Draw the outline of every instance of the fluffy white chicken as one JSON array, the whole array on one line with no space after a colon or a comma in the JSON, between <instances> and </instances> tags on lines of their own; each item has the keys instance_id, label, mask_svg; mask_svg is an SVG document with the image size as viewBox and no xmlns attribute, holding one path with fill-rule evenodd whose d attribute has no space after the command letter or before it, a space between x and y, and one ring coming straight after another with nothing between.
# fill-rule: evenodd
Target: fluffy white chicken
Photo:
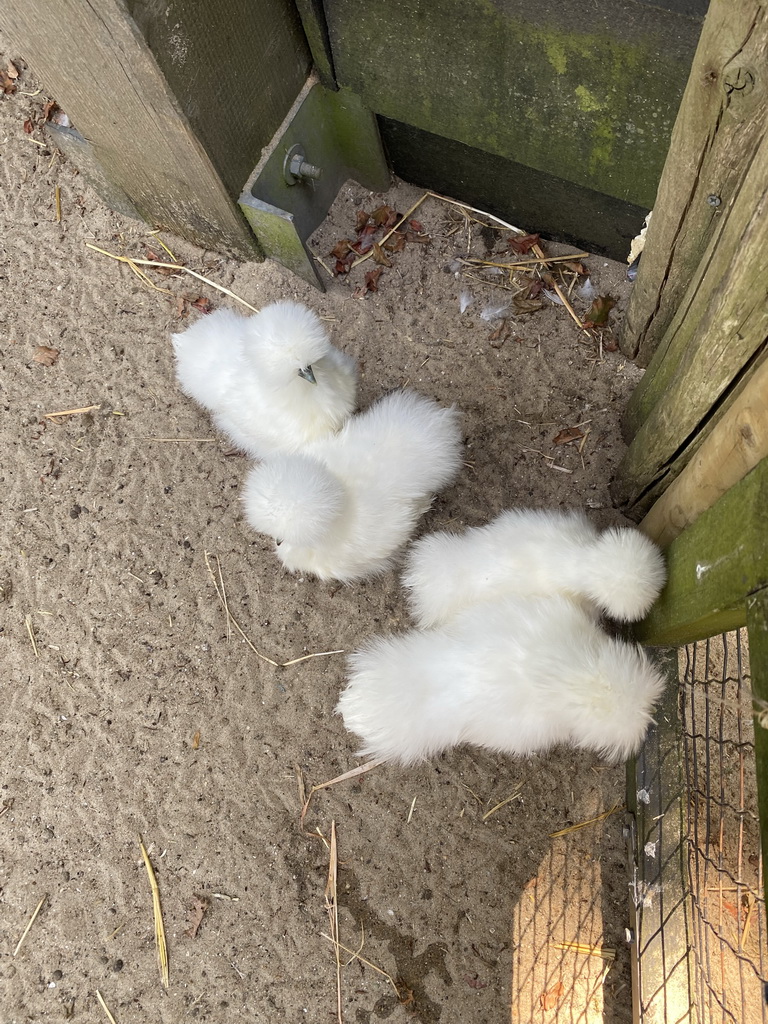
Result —
<instances>
[{"instance_id":1,"label":"fluffy white chicken","mask_svg":"<svg viewBox=\"0 0 768 1024\"><path fill-rule=\"evenodd\" d=\"M308 571L322 578L347 582L380 573L389 567L396 552L409 538L420 516L429 508L433 494L456 478L461 464L461 435L459 414L413 392L399 391L384 397L366 411L348 420L341 431L307 445L300 454L271 458L254 468L246 479L243 494L246 519L255 529L276 539L278 557L290 571Z\"/></svg>"},{"instance_id":2,"label":"fluffy white chicken","mask_svg":"<svg viewBox=\"0 0 768 1024\"><path fill-rule=\"evenodd\" d=\"M176 374L183 390L211 413L216 426L248 454L259 459L273 454L297 451L307 443L339 428L355 408L357 379L354 360L331 345L327 331L316 314L306 306L290 301L280 301L264 307L257 315L245 316L223 307L202 318L185 331L172 337L176 358Z\"/></svg>"},{"instance_id":3,"label":"fluffy white chicken","mask_svg":"<svg viewBox=\"0 0 768 1024\"><path fill-rule=\"evenodd\" d=\"M600 534L580 512L507 510L486 526L470 529L461 535L442 532L427 535L415 543L408 554L403 581L415 621L424 628L447 622L453 615L477 602L494 600L507 596L543 596L559 594L591 602L598 610L621 622L642 619L660 593L667 577L663 557L657 546L633 528L612 528Z\"/></svg>"},{"instance_id":4,"label":"fluffy white chicken","mask_svg":"<svg viewBox=\"0 0 768 1024\"><path fill-rule=\"evenodd\" d=\"M361 738L364 745L359 754L409 764L466 742L515 756L545 751L559 742L594 751L614 762L626 759L639 749L651 719L651 712L663 689L663 679L640 648L608 637L581 605L561 596L545 598L509 598L465 609L442 628L376 639L350 658L350 681L337 706L347 728Z\"/></svg>"}]
</instances>

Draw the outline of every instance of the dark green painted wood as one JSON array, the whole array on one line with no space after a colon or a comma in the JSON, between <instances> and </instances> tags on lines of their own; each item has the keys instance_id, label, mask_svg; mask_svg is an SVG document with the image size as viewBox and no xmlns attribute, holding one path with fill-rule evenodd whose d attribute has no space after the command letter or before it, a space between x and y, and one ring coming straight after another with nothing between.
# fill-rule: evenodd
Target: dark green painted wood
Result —
<instances>
[{"instance_id":1,"label":"dark green painted wood","mask_svg":"<svg viewBox=\"0 0 768 1024\"><path fill-rule=\"evenodd\" d=\"M701 27L696 19L619 0L572 0L567 4L554 0L382 0L362 4L356 0L334 0L325 6L338 83L352 88L378 114L647 209L652 206L674 120Z\"/></svg>"},{"instance_id":2,"label":"dark green painted wood","mask_svg":"<svg viewBox=\"0 0 768 1024\"><path fill-rule=\"evenodd\" d=\"M204 4L197 0L126 0L128 9L176 99L233 199L237 198L252 169L304 84L310 65L310 54L293 0L213 0Z\"/></svg>"},{"instance_id":3,"label":"dark green painted wood","mask_svg":"<svg viewBox=\"0 0 768 1024\"><path fill-rule=\"evenodd\" d=\"M379 121L381 133L391 164L399 176L412 183L466 201L526 230L537 231L552 239L568 243L624 261L633 236L640 230L646 210L514 162L380 116Z\"/></svg>"},{"instance_id":4,"label":"dark green painted wood","mask_svg":"<svg viewBox=\"0 0 768 1024\"><path fill-rule=\"evenodd\" d=\"M636 638L644 644L655 646L680 646L746 625L747 596L768 585L768 458L763 461L673 541L667 551L668 583L649 615L635 630Z\"/></svg>"},{"instance_id":5,"label":"dark green painted wood","mask_svg":"<svg viewBox=\"0 0 768 1024\"><path fill-rule=\"evenodd\" d=\"M301 20L302 26L308 42L316 72L322 85L330 89L336 89L335 71L333 64L333 59L322 0L296 0L296 4Z\"/></svg>"},{"instance_id":6,"label":"dark green painted wood","mask_svg":"<svg viewBox=\"0 0 768 1024\"><path fill-rule=\"evenodd\" d=\"M755 704L754 726L755 738L755 761L758 795L758 809L760 825L762 857L764 865L768 864L768 589L764 589L749 597L747 615L752 693ZM765 894L768 900L768 872L764 871Z\"/></svg>"},{"instance_id":7,"label":"dark green painted wood","mask_svg":"<svg viewBox=\"0 0 768 1024\"><path fill-rule=\"evenodd\" d=\"M682 767L682 747L679 711L679 685L678 650L656 652L656 661L668 681L642 749L636 759L627 763L627 833L630 871L630 912L633 937L631 948L636 1017L640 1021L684 1021L693 1001L689 932L690 926L686 884L687 866L685 811L688 797Z\"/></svg>"}]
</instances>

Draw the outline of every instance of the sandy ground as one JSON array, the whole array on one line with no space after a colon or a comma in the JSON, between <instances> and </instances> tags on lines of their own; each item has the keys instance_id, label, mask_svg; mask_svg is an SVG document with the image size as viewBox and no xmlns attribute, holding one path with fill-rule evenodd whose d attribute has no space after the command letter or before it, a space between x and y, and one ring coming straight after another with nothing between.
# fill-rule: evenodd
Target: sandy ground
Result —
<instances>
[{"instance_id":1,"label":"sandy ground","mask_svg":"<svg viewBox=\"0 0 768 1024\"><path fill-rule=\"evenodd\" d=\"M344 1020L368 1022L628 1021L631 1003L624 929L628 919L621 814L554 840L550 833L601 814L623 799L624 771L570 750L519 761L465 748L408 771L383 767L315 795L302 828L300 792L356 766L355 742L332 711L345 678L340 654L277 669L261 660L228 624L205 562L220 571L230 610L256 648L280 663L307 653L356 648L367 636L408 627L396 571L348 589L286 574L266 541L245 527L237 495L248 465L175 384L169 335L200 315L176 296L231 301L188 277L152 278L172 296L148 289L128 268L86 249L86 243L139 256L158 247L145 226L110 213L74 170L22 128L45 100L25 72L15 95L0 97L0 398L2 736L0 744L0 1016L3 1024L42 1020L106 1021L97 989L119 1024L153 1021L332 1021L336 1014L336 967L325 902L332 822L338 835L339 939L381 971L355 960L340 971ZM430 199L417 214L433 244L408 246L383 273L378 293L354 297L369 263L320 294L272 263L238 263L161 236L187 264L258 306L281 297L299 298L328 318L335 342L361 362L361 406L403 383L463 410L468 464L458 483L437 499L420 529L477 525L511 504L585 509L599 526L621 521L611 508L607 485L623 450L617 419L640 374L617 353L597 354L559 305L512 318L510 336L498 347L479 312L500 293L444 270L458 251L486 252L477 225L457 227L447 207ZM321 256L353 229L356 210L388 202L402 211L419 193L398 182L384 197L348 184L312 244ZM139 849L142 836L157 871L170 956L170 989L161 988L154 946L151 893ZM623 267L592 256L587 263L598 291L617 295L616 321L627 298ZM552 443L559 430L588 420L590 431L582 452ZM616 949L614 964L554 946L575 940ZM41 898L44 904L16 958L12 952ZM50 367L34 360L41 344L61 353ZM189 934L198 900L207 908L195 938ZM51 420L46 413L91 406L92 411ZM461 290L471 290L474 302L460 314ZM62 220L56 223L54 187L60 188Z\"/></svg>"}]
</instances>

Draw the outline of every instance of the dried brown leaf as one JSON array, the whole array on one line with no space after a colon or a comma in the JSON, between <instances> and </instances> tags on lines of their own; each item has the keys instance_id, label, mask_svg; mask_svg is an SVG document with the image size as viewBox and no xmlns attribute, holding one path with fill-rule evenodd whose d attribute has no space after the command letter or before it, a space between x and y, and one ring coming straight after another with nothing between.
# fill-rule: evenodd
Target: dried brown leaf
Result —
<instances>
[{"instance_id":1,"label":"dried brown leaf","mask_svg":"<svg viewBox=\"0 0 768 1024\"><path fill-rule=\"evenodd\" d=\"M32 360L45 366L52 366L57 360L60 353L58 349L40 345L36 347Z\"/></svg>"},{"instance_id":2,"label":"dried brown leaf","mask_svg":"<svg viewBox=\"0 0 768 1024\"><path fill-rule=\"evenodd\" d=\"M485 988L489 984L480 980L476 973L474 976L465 974L464 977L465 982L472 988L478 990Z\"/></svg>"},{"instance_id":3,"label":"dried brown leaf","mask_svg":"<svg viewBox=\"0 0 768 1024\"><path fill-rule=\"evenodd\" d=\"M23 123L23 131L27 134L31 134L34 130L34 122L30 119L26 119Z\"/></svg>"},{"instance_id":4,"label":"dried brown leaf","mask_svg":"<svg viewBox=\"0 0 768 1024\"><path fill-rule=\"evenodd\" d=\"M356 217L355 232L360 233L368 224L370 217L369 213L365 209L361 209L356 212Z\"/></svg>"},{"instance_id":5,"label":"dried brown leaf","mask_svg":"<svg viewBox=\"0 0 768 1024\"><path fill-rule=\"evenodd\" d=\"M498 326L489 336L488 340L493 348L500 348L511 334L511 330L506 319L503 319Z\"/></svg>"},{"instance_id":6,"label":"dried brown leaf","mask_svg":"<svg viewBox=\"0 0 768 1024\"><path fill-rule=\"evenodd\" d=\"M522 313L531 313L543 308L544 302L538 299L527 299L520 296L513 297L513 303L517 312Z\"/></svg>"},{"instance_id":7,"label":"dried brown leaf","mask_svg":"<svg viewBox=\"0 0 768 1024\"><path fill-rule=\"evenodd\" d=\"M584 322L587 327L601 326L607 323L610 310L616 305L616 299L608 295L603 296L596 296L587 314Z\"/></svg>"},{"instance_id":8,"label":"dried brown leaf","mask_svg":"<svg viewBox=\"0 0 768 1024\"><path fill-rule=\"evenodd\" d=\"M365 274L365 283L366 289L374 292L378 291L378 282L384 268L379 267L371 271L370 271Z\"/></svg>"},{"instance_id":9,"label":"dried brown leaf","mask_svg":"<svg viewBox=\"0 0 768 1024\"><path fill-rule=\"evenodd\" d=\"M191 939L195 938L201 925L206 912L209 907L209 902L202 898L196 896L187 914L188 926L187 934Z\"/></svg>"},{"instance_id":10,"label":"dried brown leaf","mask_svg":"<svg viewBox=\"0 0 768 1024\"><path fill-rule=\"evenodd\" d=\"M509 249L517 254L522 255L529 253L532 247L539 244L540 240L539 234L528 234L520 236L511 236L508 240L507 244Z\"/></svg>"},{"instance_id":11,"label":"dried brown leaf","mask_svg":"<svg viewBox=\"0 0 768 1024\"><path fill-rule=\"evenodd\" d=\"M6 69L6 73L9 78L14 80L19 78L19 70L12 61L9 61Z\"/></svg>"},{"instance_id":12,"label":"dried brown leaf","mask_svg":"<svg viewBox=\"0 0 768 1024\"><path fill-rule=\"evenodd\" d=\"M405 234L406 241L411 243L430 244L432 240L430 235L408 230Z\"/></svg>"},{"instance_id":13,"label":"dried brown leaf","mask_svg":"<svg viewBox=\"0 0 768 1024\"><path fill-rule=\"evenodd\" d=\"M197 730L193 736L191 745L193 750L199 749L201 736L201 731Z\"/></svg>"},{"instance_id":14,"label":"dried brown leaf","mask_svg":"<svg viewBox=\"0 0 768 1024\"><path fill-rule=\"evenodd\" d=\"M374 243L373 248L373 255L372 257L375 263L385 267L392 267L392 262L383 250L379 243Z\"/></svg>"},{"instance_id":15,"label":"dried brown leaf","mask_svg":"<svg viewBox=\"0 0 768 1024\"><path fill-rule=\"evenodd\" d=\"M42 121L48 121L59 108L55 100L48 100L45 104L42 111Z\"/></svg>"},{"instance_id":16,"label":"dried brown leaf","mask_svg":"<svg viewBox=\"0 0 768 1024\"><path fill-rule=\"evenodd\" d=\"M603 349L608 352L617 352L619 348L618 342L614 336L610 336L610 337L603 341Z\"/></svg>"},{"instance_id":17,"label":"dried brown leaf","mask_svg":"<svg viewBox=\"0 0 768 1024\"><path fill-rule=\"evenodd\" d=\"M352 244L350 240L345 238L338 241L332 250L331 249L330 255L334 257L338 260L343 260L351 252Z\"/></svg>"},{"instance_id":18,"label":"dried brown leaf","mask_svg":"<svg viewBox=\"0 0 768 1024\"><path fill-rule=\"evenodd\" d=\"M583 431L578 427L574 426L565 428L558 433L553 439L552 443L555 445L561 445L570 443L574 441L579 440L585 436Z\"/></svg>"},{"instance_id":19,"label":"dried brown leaf","mask_svg":"<svg viewBox=\"0 0 768 1024\"><path fill-rule=\"evenodd\" d=\"M564 991L564 986L562 982L558 982L551 988L540 995L540 1004L542 1009L546 1011L556 1007Z\"/></svg>"},{"instance_id":20,"label":"dried brown leaf","mask_svg":"<svg viewBox=\"0 0 768 1024\"><path fill-rule=\"evenodd\" d=\"M411 218L408 222L413 231L419 234L423 234L425 230L421 222Z\"/></svg>"},{"instance_id":21,"label":"dried brown leaf","mask_svg":"<svg viewBox=\"0 0 768 1024\"><path fill-rule=\"evenodd\" d=\"M371 217L375 226L387 229L391 228L395 224L398 219L398 215L395 209L388 205L382 205L372 212Z\"/></svg>"},{"instance_id":22,"label":"dried brown leaf","mask_svg":"<svg viewBox=\"0 0 768 1024\"><path fill-rule=\"evenodd\" d=\"M406 238L404 233L396 230L386 241L382 243L382 248L389 252L396 253L400 252L405 248L406 242Z\"/></svg>"},{"instance_id":23,"label":"dried brown leaf","mask_svg":"<svg viewBox=\"0 0 768 1024\"><path fill-rule=\"evenodd\" d=\"M0 88L3 94L8 95L15 93L17 87L16 78L18 76L11 76L6 70L0 69Z\"/></svg>"},{"instance_id":24,"label":"dried brown leaf","mask_svg":"<svg viewBox=\"0 0 768 1024\"><path fill-rule=\"evenodd\" d=\"M201 312L205 314L211 313L213 309L213 306L211 302L208 298L202 296L198 296L195 298L190 300L191 304Z\"/></svg>"}]
</instances>

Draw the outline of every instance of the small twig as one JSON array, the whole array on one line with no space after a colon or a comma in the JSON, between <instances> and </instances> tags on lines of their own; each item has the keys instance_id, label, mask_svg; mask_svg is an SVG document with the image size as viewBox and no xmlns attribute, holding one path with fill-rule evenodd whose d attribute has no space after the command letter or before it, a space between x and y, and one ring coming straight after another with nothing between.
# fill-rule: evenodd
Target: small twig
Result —
<instances>
[{"instance_id":1,"label":"small twig","mask_svg":"<svg viewBox=\"0 0 768 1024\"><path fill-rule=\"evenodd\" d=\"M336 831L335 820L331 821L331 831L328 879L325 892L326 908L328 912L332 941L334 946L336 965L337 1015L338 1024L343 1024L341 985L341 965L339 939L337 888L338 865Z\"/></svg>"},{"instance_id":2,"label":"small twig","mask_svg":"<svg viewBox=\"0 0 768 1024\"><path fill-rule=\"evenodd\" d=\"M150 884L152 894L155 938L158 960L162 982L165 988L169 989L169 970L167 949L160 897L159 888L153 867L142 839L139 838L140 847Z\"/></svg>"},{"instance_id":3,"label":"small twig","mask_svg":"<svg viewBox=\"0 0 768 1024\"><path fill-rule=\"evenodd\" d=\"M25 624L32 646L35 658L39 658L39 654L34 634L30 615L25 615Z\"/></svg>"},{"instance_id":4,"label":"small twig","mask_svg":"<svg viewBox=\"0 0 768 1024\"><path fill-rule=\"evenodd\" d=\"M342 782L366 773L384 763L386 759L380 758L368 762L362 765L348 771L326 782L316 785L312 787L303 806L300 818L300 823L303 829L304 820L314 793Z\"/></svg>"},{"instance_id":5,"label":"small twig","mask_svg":"<svg viewBox=\"0 0 768 1024\"><path fill-rule=\"evenodd\" d=\"M617 802L611 809L585 821L576 824L555 832L549 834L549 838L557 838L590 825L601 821L607 818L616 812L620 808L621 804Z\"/></svg>"},{"instance_id":6,"label":"small twig","mask_svg":"<svg viewBox=\"0 0 768 1024\"><path fill-rule=\"evenodd\" d=\"M391 236L415 211L432 193L424 193L381 239L378 244L382 246ZM374 247L366 253L354 260L351 265L351 269L357 266L371 257L374 253Z\"/></svg>"},{"instance_id":7,"label":"small twig","mask_svg":"<svg viewBox=\"0 0 768 1024\"><path fill-rule=\"evenodd\" d=\"M162 240L159 236L159 230L161 229L157 229L149 233L155 240L167 253L174 262L178 261L175 255L171 250Z\"/></svg>"},{"instance_id":8,"label":"small twig","mask_svg":"<svg viewBox=\"0 0 768 1024\"><path fill-rule=\"evenodd\" d=\"M577 942L555 942L550 944L555 948L562 950L567 950L586 955L599 957L606 960L614 960L616 956L616 950L612 948L608 947L595 946Z\"/></svg>"},{"instance_id":9,"label":"small twig","mask_svg":"<svg viewBox=\"0 0 768 1024\"><path fill-rule=\"evenodd\" d=\"M417 796L414 796L413 800L412 800L407 818L407 825L411 822L413 815L417 798Z\"/></svg>"},{"instance_id":10,"label":"small twig","mask_svg":"<svg viewBox=\"0 0 768 1024\"><path fill-rule=\"evenodd\" d=\"M13 954L13 959L17 956L32 926L40 912L49 894L44 894L37 905L18 942Z\"/></svg>"},{"instance_id":11,"label":"small twig","mask_svg":"<svg viewBox=\"0 0 768 1024\"><path fill-rule=\"evenodd\" d=\"M497 262L487 261L472 257L457 257L458 261L469 266L483 266L505 268L515 268L525 266L563 262L575 259L588 257L590 254L582 252L574 254L548 257L545 254L542 258L538 256L531 258L518 260L513 262Z\"/></svg>"},{"instance_id":12,"label":"small twig","mask_svg":"<svg viewBox=\"0 0 768 1024\"><path fill-rule=\"evenodd\" d=\"M55 207L55 218L57 223L61 223L62 217L61 194L60 186L57 184L54 191Z\"/></svg>"},{"instance_id":13,"label":"small twig","mask_svg":"<svg viewBox=\"0 0 768 1024\"><path fill-rule=\"evenodd\" d=\"M227 618L228 627L230 622L235 628L252 651L262 660L276 668L285 668L310 659L346 653L342 650L318 652L305 655L280 663L270 658L258 650L243 630L231 612L223 589L223 579L221 575L220 561L217 555L212 555L216 560L220 578L222 578L221 588L212 569L209 558L210 553L205 551L204 556L207 567L221 604Z\"/></svg>"},{"instance_id":14,"label":"small twig","mask_svg":"<svg viewBox=\"0 0 768 1024\"><path fill-rule=\"evenodd\" d=\"M151 266L157 268L171 269L186 273L205 283L239 302L257 314L260 310L253 306L241 297L225 287L186 267L176 263L163 263L156 261L125 257L104 250L87 242L87 247L101 254L121 262L128 264Z\"/></svg>"},{"instance_id":15,"label":"small twig","mask_svg":"<svg viewBox=\"0 0 768 1024\"><path fill-rule=\"evenodd\" d=\"M107 1006L99 990L96 990L96 994L97 1000L101 1006L111 1024L117 1024L114 1017Z\"/></svg>"},{"instance_id":16,"label":"small twig","mask_svg":"<svg viewBox=\"0 0 768 1024\"><path fill-rule=\"evenodd\" d=\"M392 986L399 999L400 993L394 980L390 974L364 957L339 942L335 942L339 949L350 954L352 958L349 962L350 963L356 960L369 967L373 970L387 979ZM329 941L334 942L333 938L321 932L321 936Z\"/></svg>"},{"instance_id":17,"label":"small twig","mask_svg":"<svg viewBox=\"0 0 768 1024\"><path fill-rule=\"evenodd\" d=\"M70 409L61 411L44 414L44 418L55 420L58 417L85 413L97 410L101 408L101 405L89 405L91 406Z\"/></svg>"},{"instance_id":18,"label":"small twig","mask_svg":"<svg viewBox=\"0 0 768 1024\"><path fill-rule=\"evenodd\" d=\"M586 333L591 338L592 336L575 311L567 296L560 287L553 277L552 281L555 291L563 304L580 329ZM545 255L540 245L533 245L532 250L539 258L546 259Z\"/></svg>"},{"instance_id":19,"label":"small twig","mask_svg":"<svg viewBox=\"0 0 768 1024\"><path fill-rule=\"evenodd\" d=\"M522 789L522 784L517 787L517 788L509 797L498 803L483 815L481 820L485 821L507 804L514 800L519 796Z\"/></svg>"}]
</instances>

